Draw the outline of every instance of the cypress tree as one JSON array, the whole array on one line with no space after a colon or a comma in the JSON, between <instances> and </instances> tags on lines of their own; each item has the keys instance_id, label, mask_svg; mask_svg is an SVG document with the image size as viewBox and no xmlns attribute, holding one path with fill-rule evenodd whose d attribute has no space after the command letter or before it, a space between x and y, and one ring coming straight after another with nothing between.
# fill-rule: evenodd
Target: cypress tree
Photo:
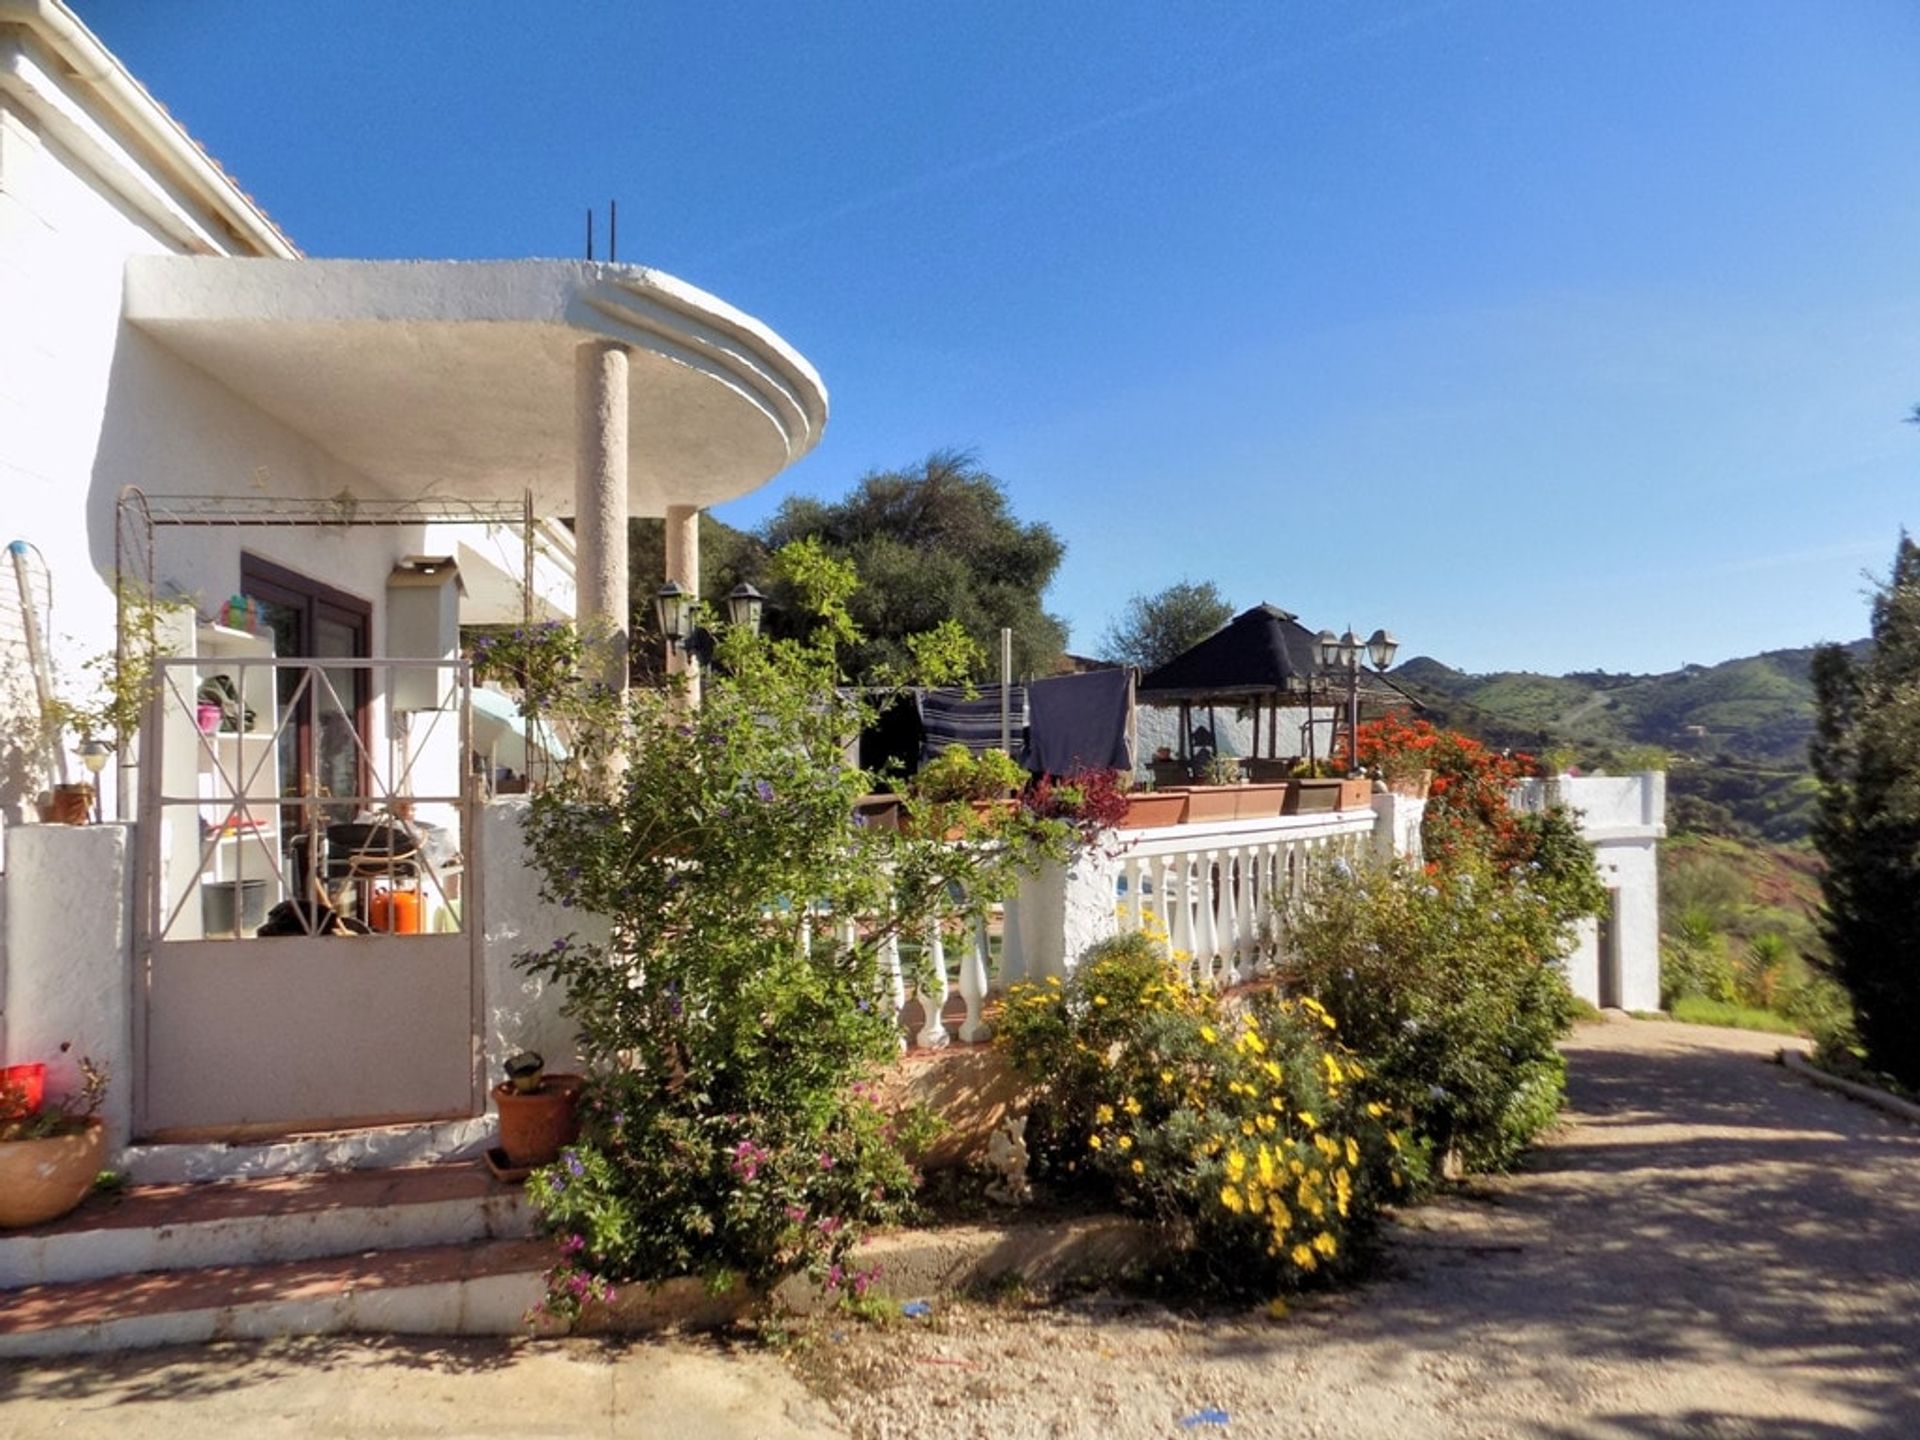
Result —
<instances>
[{"instance_id":1,"label":"cypress tree","mask_svg":"<svg viewBox=\"0 0 1920 1440\"><path fill-rule=\"evenodd\" d=\"M1812 666L1818 710L1811 760L1820 791L1812 832L1825 864L1822 923L1834 976L1853 998L1858 1032L1870 1063L1909 1086L1920 1087L1920 549L1903 531L1890 577L1873 598L1871 645L1859 660L1839 646L1823 646Z\"/></svg>"}]
</instances>

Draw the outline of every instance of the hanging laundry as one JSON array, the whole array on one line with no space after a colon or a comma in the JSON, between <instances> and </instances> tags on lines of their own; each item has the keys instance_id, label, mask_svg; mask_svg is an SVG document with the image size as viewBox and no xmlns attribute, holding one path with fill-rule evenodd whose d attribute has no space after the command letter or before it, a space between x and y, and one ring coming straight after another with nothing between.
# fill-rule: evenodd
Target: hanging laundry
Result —
<instances>
[{"instance_id":1,"label":"hanging laundry","mask_svg":"<svg viewBox=\"0 0 1920 1440\"><path fill-rule=\"evenodd\" d=\"M1030 708L1030 746L1026 761L1028 769L1061 777L1078 769L1117 769L1131 773L1135 764L1132 725L1134 698L1134 671L1121 667L1035 681L1027 688Z\"/></svg>"},{"instance_id":2,"label":"hanging laundry","mask_svg":"<svg viewBox=\"0 0 1920 1440\"><path fill-rule=\"evenodd\" d=\"M924 757L931 759L957 743L976 755L1001 746L1001 685L982 686L971 696L957 688L927 690L920 695L920 714L925 733ZM1028 719L1027 688L1024 684L1009 688L1010 751L1017 756L1023 750Z\"/></svg>"}]
</instances>

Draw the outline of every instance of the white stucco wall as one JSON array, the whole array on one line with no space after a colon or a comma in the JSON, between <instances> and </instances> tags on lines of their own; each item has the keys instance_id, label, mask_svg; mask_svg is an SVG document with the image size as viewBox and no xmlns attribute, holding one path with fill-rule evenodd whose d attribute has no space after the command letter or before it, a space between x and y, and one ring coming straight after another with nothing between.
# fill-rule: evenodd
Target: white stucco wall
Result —
<instances>
[{"instance_id":1,"label":"white stucco wall","mask_svg":"<svg viewBox=\"0 0 1920 1440\"><path fill-rule=\"evenodd\" d=\"M560 1014L565 990L519 969L514 961L521 953L545 948L571 934L588 943L604 939L608 930L604 918L546 903L540 896L541 875L531 862L524 841L524 824L532 802L522 795L498 798L482 808L478 837L483 899L482 968L484 1030L482 1037L490 1086L502 1077L505 1057L521 1050L537 1050L554 1072L578 1069L574 1026Z\"/></svg>"},{"instance_id":2,"label":"white stucco wall","mask_svg":"<svg viewBox=\"0 0 1920 1440\"><path fill-rule=\"evenodd\" d=\"M1583 921L1564 963L1573 993L1590 1003L1632 1010L1656 1010L1660 1002L1660 976L1657 844L1665 835L1665 775L1659 771L1625 776L1563 776L1523 782L1512 796L1518 809L1536 810L1550 803L1564 804L1575 814L1582 835L1594 844L1601 877L1612 895L1611 925ZM1601 938L1611 930L1613 956L1601 955Z\"/></svg>"},{"instance_id":3,"label":"white stucco wall","mask_svg":"<svg viewBox=\"0 0 1920 1440\"><path fill-rule=\"evenodd\" d=\"M129 826L30 825L12 829L8 837L4 958L0 958L0 1055L10 1063L48 1062L50 1094L66 1095L78 1091L78 1058L85 1054L109 1069L110 1087L104 1109L111 1150L117 1151L129 1141L135 1076L129 922L133 913L131 831ZM63 1057L58 1048L67 1041L73 1048Z\"/></svg>"}]
</instances>

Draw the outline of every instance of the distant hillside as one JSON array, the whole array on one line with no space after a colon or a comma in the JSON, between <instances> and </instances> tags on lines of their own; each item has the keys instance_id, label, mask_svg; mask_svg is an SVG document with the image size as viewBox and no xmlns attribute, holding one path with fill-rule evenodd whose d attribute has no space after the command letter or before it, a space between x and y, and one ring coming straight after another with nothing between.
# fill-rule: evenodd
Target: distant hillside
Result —
<instances>
[{"instance_id":1,"label":"distant hillside","mask_svg":"<svg viewBox=\"0 0 1920 1440\"><path fill-rule=\"evenodd\" d=\"M1505 743L1540 748L1561 743L1580 748L1655 744L1681 755L1728 755L1744 760L1800 765L1812 733L1814 709L1810 670L1812 647L1768 652L1711 666L1694 665L1663 674L1641 675L1588 672L1554 676L1519 671L1472 676L1426 656L1413 659L1392 671L1393 678L1438 712L1458 715L1464 728L1482 728Z\"/></svg>"},{"instance_id":2,"label":"distant hillside","mask_svg":"<svg viewBox=\"0 0 1920 1440\"><path fill-rule=\"evenodd\" d=\"M1805 753L1815 725L1810 670L1813 648L1776 651L1662 674L1639 675L1586 672L1554 676L1522 672L1470 675L1423 655L1394 669L1391 677L1427 706L1433 719L1503 746L1530 750L1569 747L1584 767L1608 766L1632 760L1631 747L1656 746L1670 753L1670 823L1676 828L1786 841L1804 838L1813 789ZM1868 643L1862 639L1849 647L1860 654Z\"/></svg>"}]
</instances>

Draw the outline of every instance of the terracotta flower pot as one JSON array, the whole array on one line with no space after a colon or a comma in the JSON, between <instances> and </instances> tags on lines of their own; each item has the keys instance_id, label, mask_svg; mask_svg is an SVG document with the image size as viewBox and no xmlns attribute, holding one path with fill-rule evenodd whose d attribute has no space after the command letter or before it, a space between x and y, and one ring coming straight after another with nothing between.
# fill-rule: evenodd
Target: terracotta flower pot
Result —
<instances>
[{"instance_id":1,"label":"terracotta flower pot","mask_svg":"<svg viewBox=\"0 0 1920 1440\"><path fill-rule=\"evenodd\" d=\"M53 786L50 802L44 809L42 818L48 823L84 825L89 823L94 799L94 788L88 784L65 784Z\"/></svg>"},{"instance_id":2,"label":"terracotta flower pot","mask_svg":"<svg viewBox=\"0 0 1920 1440\"><path fill-rule=\"evenodd\" d=\"M1414 799L1425 799L1428 795L1433 775L1432 768L1423 769L1412 775L1398 777L1388 780L1388 788L1392 793Z\"/></svg>"},{"instance_id":3,"label":"terracotta flower pot","mask_svg":"<svg viewBox=\"0 0 1920 1440\"><path fill-rule=\"evenodd\" d=\"M1282 808L1282 814L1301 814L1330 812L1338 808L1343 782L1329 778L1304 778L1290 781Z\"/></svg>"},{"instance_id":4,"label":"terracotta flower pot","mask_svg":"<svg viewBox=\"0 0 1920 1440\"><path fill-rule=\"evenodd\" d=\"M86 1197L102 1167L106 1148L106 1130L100 1119L88 1119L78 1131L41 1139L0 1141L0 1228L15 1228L45 1223L68 1213Z\"/></svg>"},{"instance_id":5,"label":"terracotta flower pot","mask_svg":"<svg viewBox=\"0 0 1920 1440\"><path fill-rule=\"evenodd\" d=\"M1342 811L1372 808L1372 781L1362 776L1357 779L1346 779L1338 782L1339 788L1336 808Z\"/></svg>"},{"instance_id":6,"label":"terracotta flower pot","mask_svg":"<svg viewBox=\"0 0 1920 1440\"><path fill-rule=\"evenodd\" d=\"M578 1075L548 1074L538 1090L525 1093L515 1091L509 1083L497 1084L491 1092L499 1115L500 1145L513 1165L527 1168L554 1162L561 1150L579 1137L577 1101L585 1079Z\"/></svg>"}]
</instances>

